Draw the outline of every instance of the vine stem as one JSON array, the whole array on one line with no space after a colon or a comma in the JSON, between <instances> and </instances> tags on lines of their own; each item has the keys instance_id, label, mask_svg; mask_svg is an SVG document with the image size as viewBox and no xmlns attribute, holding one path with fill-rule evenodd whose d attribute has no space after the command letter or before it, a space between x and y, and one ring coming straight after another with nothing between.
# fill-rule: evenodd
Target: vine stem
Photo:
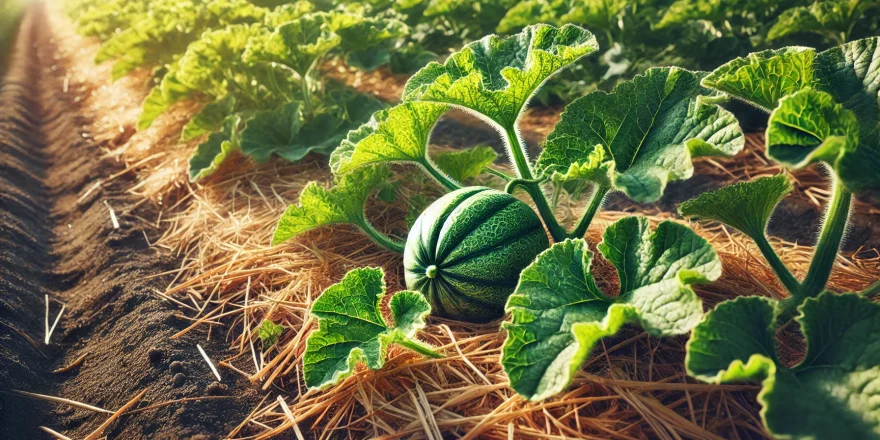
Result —
<instances>
[{"instance_id":1,"label":"vine stem","mask_svg":"<svg viewBox=\"0 0 880 440\"><path fill-rule=\"evenodd\" d=\"M573 232L567 235L570 238L580 238L584 236L596 213L597 213L610 189L609 187L603 185L597 187L593 194L590 204Z\"/></svg>"},{"instance_id":2,"label":"vine stem","mask_svg":"<svg viewBox=\"0 0 880 440\"><path fill-rule=\"evenodd\" d=\"M361 219L359 226L373 241L391 251L403 254L405 247L405 243L401 241L393 239L375 229L375 227L365 219Z\"/></svg>"},{"instance_id":3,"label":"vine stem","mask_svg":"<svg viewBox=\"0 0 880 440\"><path fill-rule=\"evenodd\" d=\"M505 133L508 152L512 159L517 176L522 179L534 179L524 150L523 145L517 132L513 127L505 127Z\"/></svg>"},{"instance_id":4,"label":"vine stem","mask_svg":"<svg viewBox=\"0 0 880 440\"><path fill-rule=\"evenodd\" d=\"M764 257L782 283L793 297L799 295L801 284L793 275L785 265L767 239L763 234L756 237L752 237Z\"/></svg>"},{"instance_id":5,"label":"vine stem","mask_svg":"<svg viewBox=\"0 0 880 440\"><path fill-rule=\"evenodd\" d=\"M459 190L462 186L457 182L441 170L426 157L423 161L419 162L427 173L441 185L451 191Z\"/></svg>"},{"instance_id":6,"label":"vine stem","mask_svg":"<svg viewBox=\"0 0 880 440\"><path fill-rule=\"evenodd\" d=\"M396 341L397 344L403 347L428 357L437 359L446 357L445 356L431 349L424 345L414 341L407 339L405 339L400 341Z\"/></svg>"},{"instance_id":7,"label":"vine stem","mask_svg":"<svg viewBox=\"0 0 880 440\"><path fill-rule=\"evenodd\" d=\"M516 186L521 186L525 189L533 200L539 213L548 229L554 241L558 242L567 239L567 234L564 228L560 225L553 212L545 195L541 189L538 182L533 180L533 174L526 156L523 144L516 130L512 127L505 127L505 132L507 148L514 165L519 180L511 180L508 186L510 194Z\"/></svg>"},{"instance_id":8,"label":"vine stem","mask_svg":"<svg viewBox=\"0 0 880 440\"><path fill-rule=\"evenodd\" d=\"M506 174L502 172L489 167L484 167L483 171L495 176L505 181L506 182L508 182L512 180L512 178Z\"/></svg>"},{"instance_id":9,"label":"vine stem","mask_svg":"<svg viewBox=\"0 0 880 440\"><path fill-rule=\"evenodd\" d=\"M846 230L850 210L852 195L835 177L832 186L832 197L827 211L813 258L809 269L798 295L800 300L816 296L824 290L838 253L841 242Z\"/></svg>"},{"instance_id":10,"label":"vine stem","mask_svg":"<svg viewBox=\"0 0 880 440\"><path fill-rule=\"evenodd\" d=\"M506 186L505 191L512 194L517 187L522 187L534 201L537 209L555 242L564 241L567 237L567 233L556 219L553 211L550 207L546 198L541 190L539 182L535 180L517 179L513 179Z\"/></svg>"}]
</instances>

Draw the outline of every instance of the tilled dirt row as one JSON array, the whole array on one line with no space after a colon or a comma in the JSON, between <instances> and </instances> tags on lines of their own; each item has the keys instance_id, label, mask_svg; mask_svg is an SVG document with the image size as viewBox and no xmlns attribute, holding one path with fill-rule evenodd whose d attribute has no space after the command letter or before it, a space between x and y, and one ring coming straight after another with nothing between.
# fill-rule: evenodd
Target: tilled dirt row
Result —
<instances>
[{"instance_id":1,"label":"tilled dirt row","mask_svg":"<svg viewBox=\"0 0 880 440\"><path fill-rule=\"evenodd\" d=\"M45 425L72 438L85 438L106 420L109 414L24 397L15 390L55 396L93 405L114 412L145 389L146 393L138 408L186 399L124 416L104 432L109 438L134 439L220 438L248 415L258 397L249 391L247 381L221 368L222 381L218 382L195 347L199 342L216 363L224 358L225 328L215 328L209 341L204 332L195 331L170 339L191 323L174 315L174 309L154 294L170 281L154 276L176 266L176 262L151 251L148 240L155 233L143 219L155 218L149 207L137 207L136 200L124 191L132 185L125 175L115 178L124 165L102 157L101 147L83 135L75 102L69 102L64 74L65 60L58 57L42 5L33 5L21 25L6 74L0 82L0 439L31 439L52 438L38 428ZM45 320L51 326L64 306L64 311L47 345ZM117 218L118 228L113 225L111 209Z\"/></svg>"}]
</instances>

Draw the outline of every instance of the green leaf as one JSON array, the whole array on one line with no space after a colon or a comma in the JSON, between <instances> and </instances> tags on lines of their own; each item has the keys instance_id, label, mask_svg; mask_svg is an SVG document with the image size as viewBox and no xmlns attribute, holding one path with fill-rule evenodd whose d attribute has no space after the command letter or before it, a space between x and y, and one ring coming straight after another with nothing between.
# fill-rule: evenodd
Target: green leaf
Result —
<instances>
[{"instance_id":1,"label":"green leaf","mask_svg":"<svg viewBox=\"0 0 880 440\"><path fill-rule=\"evenodd\" d=\"M248 41L252 38L267 34L265 29L258 25L233 25L220 30L206 32L201 38L190 45L178 64L177 76L180 81L202 93L215 97L225 96L234 85L244 88L253 87L248 80L245 66L240 62L242 53L248 45Z\"/></svg>"},{"instance_id":2,"label":"green leaf","mask_svg":"<svg viewBox=\"0 0 880 440\"><path fill-rule=\"evenodd\" d=\"M258 330L258 335L262 342L265 348L269 348L277 342L284 330L284 326L275 323L265 318L262 322Z\"/></svg>"},{"instance_id":3,"label":"green leaf","mask_svg":"<svg viewBox=\"0 0 880 440\"><path fill-rule=\"evenodd\" d=\"M621 14L627 6L632 6L633 2L629 0L590 0L582 2L576 2L572 4L562 4L560 12L566 12L561 19L561 23L582 23L589 28L596 28L608 31L611 31L620 26Z\"/></svg>"},{"instance_id":4,"label":"green leaf","mask_svg":"<svg viewBox=\"0 0 880 440\"><path fill-rule=\"evenodd\" d=\"M302 114L299 102L294 101L283 106L279 109L258 112L248 122L242 133L241 146L243 153L253 158L258 162L264 162L268 161L272 153L278 154L289 161L297 161L306 155L311 149L310 147L302 148L295 148L303 122Z\"/></svg>"},{"instance_id":5,"label":"green leaf","mask_svg":"<svg viewBox=\"0 0 880 440\"><path fill-rule=\"evenodd\" d=\"M326 107L310 119L305 121L299 102L292 102L277 109L259 112L250 120L242 134L241 145L242 152L260 162L268 161L273 153L288 161L295 162L312 152L327 155L337 146L348 131L354 126L363 122L366 116L384 105L368 95L350 95L348 101L339 103L341 107Z\"/></svg>"},{"instance_id":6,"label":"green leaf","mask_svg":"<svg viewBox=\"0 0 880 440\"><path fill-rule=\"evenodd\" d=\"M267 91L259 86L262 82L257 80L260 70L251 68L241 61L241 53L247 45L249 39L267 32L261 25L230 25L222 30L205 32L200 39L190 44L183 56L172 65L160 84L151 91L144 103L144 110L139 121L139 129L143 130L151 125L155 118L169 109L172 104L197 95L211 97L213 101L222 97L233 96L238 107L257 107L271 101Z\"/></svg>"},{"instance_id":7,"label":"green leaf","mask_svg":"<svg viewBox=\"0 0 880 440\"><path fill-rule=\"evenodd\" d=\"M330 28L341 37L340 45L342 50L346 53L345 60L347 65L366 71L371 71L390 61L390 50L395 42L400 38L408 34L408 27L398 20L380 17L371 17L361 14L334 12L331 19Z\"/></svg>"},{"instance_id":8,"label":"green leaf","mask_svg":"<svg viewBox=\"0 0 880 440\"><path fill-rule=\"evenodd\" d=\"M659 199L669 181L687 179L693 174L692 158L710 155L732 156L743 148L744 138L736 118L716 104L722 96L699 86L699 81L705 75L677 68L653 68L629 81L620 83L611 94L599 91L588 94L567 106L560 121L549 136L537 163L537 170L547 175L558 173L567 179L579 175L597 180L600 184L610 180L613 188L618 189L637 202L651 202ZM595 145L603 146L614 164L597 165Z\"/></svg>"},{"instance_id":9,"label":"green leaf","mask_svg":"<svg viewBox=\"0 0 880 440\"><path fill-rule=\"evenodd\" d=\"M412 227L419 216L426 208L429 204L427 199L422 193L417 193L410 198L408 205L407 214L405 219L408 227Z\"/></svg>"},{"instance_id":10,"label":"green leaf","mask_svg":"<svg viewBox=\"0 0 880 440\"><path fill-rule=\"evenodd\" d=\"M363 228L367 227L364 215L364 205L370 194L390 177L390 171L384 167L362 167L341 178L335 187L328 189L316 182L310 182L302 191L298 204L289 206L280 219L273 234L272 245L278 244L318 227L334 224L350 224Z\"/></svg>"},{"instance_id":11,"label":"green leaf","mask_svg":"<svg viewBox=\"0 0 880 440\"><path fill-rule=\"evenodd\" d=\"M697 197L681 204L679 208L680 214L687 217L696 217L715 220L735 228L751 237L763 237L769 219L777 204L793 190L793 186L783 173L772 177L763 177L747 182L738 183L713 191L703 193Z\"/></svg>"},{"instance_id":12,"label":"green leaf","mask_svg":"<svg viewBox=\"0 0 880 440\"><path fill-rule=\"evenodd\" d=\"M163 78L160 84L153 88L144 100L143 109L138 122L138 130L143 131L150 127L157 117L168 110L173 104L185 100L197 92L177 79L176 69L172 68Z\"/></svg>"},{"instance_id":13,"label":"green leaf","mask_svg":"<svg viewBox=\"0 0 880 440\"><path fill-rule=\"evenodd\" d=\"M422 68L431 62L437 61L439 55L420 46L412 42L407 45L396 49L391 52L389 60L389 67L392 74L411 74Z\"/></svg>"},{"instance_id":14,"label":"green leaf","mask_svg":"<svg viewBox=\"0 0 880 440\"><path fill-rule=\"evenodd\" d=\"M771 117L768 138L768 156L790 167L801 167L818 160L828 162L851 192L860 192L880 186L880 177L875 171L880 164L880 108L877 91L877 78L880 73L880 65L873 61L880 57L880 38L868 38L833 48L820 53L808 48L790 48L756 53L733 61L721 67L704 79L704 85L716 88L767 110L779 107ZM783 96L796 95L783 102Z\"/></svg>"},{"instance_id":15,"label":"green leaf","mask_svg":"<svg viewBox=\"0 0 880 440\"><path fill-rule=\"evenodd\" d=\"M189 162L189 176L191 181L195 182L212 174L217 171L225 159L233 152L240 149L238 128L242 118L238 115L230 115L223 123L223 130L213 133L208 136L207 140L199 145L191 158Z\"/></svg>"},{"instance_id":16,"label":"green leaf","mask_svg":"<svg viewBox=\"0 0 880 440\"><path fill-rule=\"evenodd\" d=\"M601 186L612 188L613 184L612 182L614 175L614 161L610 158L603 145L597 144L593 149L586 153L582 159L569 165L568 169L563 172L555 171L552 176L553 180L564 183L581 181L583 180L593 182Z\"/></svg>"},{"instance_id":17,"label":"green leaf","mask_svg":"<svg viewBox=\"0 0 880 440\"><path fill-rule=\"evenodd\" d=\"M274 62L288 67L304 78L312 66L329 51L337 47L342 39L329 28L331 14L320 12L306 15L280 26L270 34L252 39L243 56L245 61L250 63L261 62Z\"/></svg>"},{"instance_id":18,"label":"green leaf","mask_svg":"<svg viewBox=\"0 0 880 440\"><path fill-rule=\"evenodd\" d=\"M713 281L721 275L721 262L710 244L686 227L672 222L662 222L653 233L646 218L628 217L616 222L606 229L599 251L617 270L621 285L619 295L613 298L600 291L591 273L592 253L583 239L569 240L555 244L521 273L518 286L508 301L506 310L512 313L512 321L504 324L508 334L502 350L502 364L515 390L531 401L541 400L565 390L587 358L593 346L603 337L614 335L626 323L636 323L653 336L667 336L685 334L698 323L702 314L701 302L692 289L691 284Z\"/></svg>"},{"instance_id":19,"label":"green leaf","mask_svg":"<svg viewBox=\"0 0 880 440\"><path fill-rule=\"evenodd\" d=\"M281 25L299 18L314 11L315 7L309 0L300 0L293 3L287 3L279 6L271 10L264 18L264 24L271 29L275 29Z\"/></svg>"},{"instance_id":20,"label":"green leaf","mask_svg":"<svg viewBox=\"0 0 880 440\"><path fill-rule=\"evenodd\" d=\"M746 57L736 59L718 68L706 76L702 82L703 86L719 90L730 95L746 101L769 113L782 97L809 87L816 87L821 80L817 77L818 73L815 67L816 61L816 52L812 49L800 47L791 47L780 49L763 51L750 54Z\"/></svg>"},{"instance_id":21,"label":"green leaf","mask_svg":"<svg viewBox=\"0 0 880 440\"><path fill-rule=\"evenodd\" d=\"M482 173L484 169L494 163L497 157L497 153L489 146L478 146L473 148L461 151L447 152L437 155L434 160L440 169L458 182L462 182L476 177Z\"/></svg>"},{"instance_id":22,"label":"green leaf","mask_svg":"<svg viewBox=\"0 0 880 440\"><path fill-rule=\"evenodd\" d=\"M231 96L226 96L204 106L201 111L194 116L184 127L181 136L181 142L185 142L215 131L221 127L226 117L232 114L235 107L235 99Z\"/></svg>"},{"instance_id":23,"label":"green leaf","mask_svg":"<svg viewBox=\"0 0 880 440\"><path fill-rule=\"evenodd\" d=\"M419 164L426 164L428 159L427 147L431 132L438 119L447 111L447 105L417 102L402 104L374 115L369 134L354 143L345 144L336 156L338 165L334 171L344 175L363 166L401 162L413 162Z\"/></svg>"},{"instance_id":24,"label":"green leaf","mask_svg":"<svg viewBox=\"0 0 880 440\"><path fill-rule=\"evenodd\" d=\"M375 132L377 123L377 119L383 119L388 110L380 110L374 114L370 120L359 127L349 131L345 139L341 141L340 145L331 153L329 160L329 166L333 174L337 175L340 174L340 169L345 163L349 162L357 144L368 136Z\"/></svg>"},{"instance_id":25,"label":"green leaf","mask_svg":"<svg viewBox=\"0 0 880 440\"><path fill-rule=\"evenodd\" d=\"M857 193L880 187L880 147L876 137L861 137L859 121L854 113L835 101L830 94L806 89L781 99L779 105L771 114L766 135L767 156L788 168L798 169L819 161L829 164L849 191Z\"/></svg>"},{"instance_id":26,"label":"green leaf","mask_svg":"<svg viewBox=\"0 0 880 440\"><path fill-rule=\"evenodd\" d=\"M404 101L429 101L446 103L472 109L505 129L511 129L535 92L551 76L581 58L598 50L595 38L590 32L573 25L566 25L559 28L547 25L534 25L513 36L504 38L492 35L467 45L461 50L451 55L443 64L431 63L411 77L407 82L404 93Z\"/></svg>"},{"instance_id":27,"label":"green leaf","mask_svg":"<svg viewBox=\"0 0 880 440\"><path fill-rule=\"evenodd\" d=\"M568 6L567 2L556 0L526 0L517 3L511 8L507 12L496 27L496 31L500 34L506 34L514 32L535 23L545 23L555 25L559 24L564 13Z\"/></svg>"},{"instance_id":28,"label":"green leaf","mask_svg":"<svg viewBox=\"0 0 880 440\"><path fill-rule=\"evenodd\" d=\"M706 20L710 22L717 22L724 19L732 6L730 0L702 0L698 1L684 0L676 0L666 8L661 19L657 25L658 30L675 25L679 25L691 22L697 20Z\"/></svg>"},{"instance_id":29,"label":"green leaf","mask_svg":"<svg viewBox=\"0 0 880 440\"><path fill-rule=\"evenodd\" d=\"M773 40L786 37L790 35L804 33L815 33L840 44L845 43L849 34L857 22L862 19L873 16L870 10L880 6L880 2L873 0L823 0L815 2L808 6L797 6L782 12L777 21L769 31L767 35L768 40Z\"/></svg>"},{"instance_id":30,"label":"green leaf","mask_svg":"<svg viewBox=\"0 0 880 440\"><path fill-rule=\"evenodd\" d=\"M797 319L806 340L806 355L800 363L790 369L777 358L775 341L777 317L780 312L779 302L759 297L742 297L719 304L695 329L688 345L686 364L689 374L705 381L714 383L751 382L763 385L758 398L763 407L761 413L766 429L778 438L803 439L835 439L846 438L873 439L880 438L880 407L876 403L880 393L875 385L880 378L880 305L853 294L837 294L826 292L817 297L807 299L800 308L800 315Z\"/></svg>"},{"instance_id":31,"label":"green leaf","mask_svg":"<svg viewBox=\"0 0 880 440\"><path fill-rule=\"evenodd\" d=\"M312 305L311 314L318 318L319 329L308 336L303 362L303 370L306 386L315 389L324 389L338 383L353 374L356 366L361 363L373 370L380 370L385 364L388 348L393 344L418 344L414 335L425 326L425 318L432 308L420 293L409 291L401 291L392 295L389 304L393 323L389 323L383 316L381 308L386 289L381 268L362 268L349 271L340 283L328 287Z\"/></svg>"}]
</instances>

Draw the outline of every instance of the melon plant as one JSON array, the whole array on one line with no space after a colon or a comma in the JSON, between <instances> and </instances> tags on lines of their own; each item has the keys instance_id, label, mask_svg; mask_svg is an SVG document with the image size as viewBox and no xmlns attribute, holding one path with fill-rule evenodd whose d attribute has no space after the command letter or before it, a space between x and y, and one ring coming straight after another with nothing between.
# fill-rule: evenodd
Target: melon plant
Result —
<instances>
[{"instance_id":1,"label":"melon plant","mask_svg":"<svg viewBox=\"0 0 880 440\"><path fill-rule=\"evenodd\" d=\"M639 202L653 202L661 197L669 181L687 179L693 174L692 159L699 156L729 156L741 151L745 141L734 115L719 106L727 96L699 85L705 74L672 67L653 69L616 87L611 93L593 92L569 104L536 161L531 161L518 124L532 97L550 77L597 50L596 38L588 31L577 26L533 25L510 37L489 36L465 46L442 63L432 62L410 78L405 87L402 105L376 113L371 122L351 132L330 157L331 168L338 179L364 167L383 167L401 163L417 165L447 190L454 191L464 186L434 161L428 147L432 128L451 107L462 108L480 117L497 130L505 143L512 173L483 167L507 182L506 192L524 191L531 200L554 241L582 237L610 191L619 191ZM545 191L563 192L575 184L592 188L592 196L580 221L569 231L556 219L554 202Z\"/></svg>"},{"instance_id":2,"label":"melon plant","mask_svg":"<svg viewBox=\"0 0 880 440\"><path fill-rule=\"evenodd\" d=\"M767 240L765 230L773 209L793 188L784 176L766 177L705 193L681 205L680 212L686 216L720 221L742 232L754 241L791 296L782 305L786 319L793 317L796 309L805 299L815 297L824 291L847 227L853 194L874 192L880 189L880 99L876 80L880 72L876 61L880 56L880 38L870 38L849 43L821 52L809 48L793 47L755 53L729 62L703 79L704 85L720 90L770 113L765 139L768 158L793 171L820 163L830 170L831 196L811 264L804 280L798 280L783 263Z\"/></svg>"},{"instance_id":3,"label":"melon plant","mask_svg":"<svg viewBox=\"0 0 880 440\"><path fill-rule=\"evenodd\" d=\"M287 210L279 223L272 243L279 243L317 226L345 222L359 227L379 244L398 252L404 247L408 286L428 296L437 314L470 321L484 321L502 315L505 298L514 290L519 272L549 244L538 238L546 229L555 242L582 237L607 195L616 190L641 203L659 200L669 181L687 179L693 174L692 158L700 156L737 154L742 148L745 140L734 116L719 105L727 95L699 85L706 73L674 68L653 69L615 88L611 93L595 92L574 101L566 109L536 161L530 160L518 124L532 97L550 77L598 49L593 34L577 26L534 25L506 39L491 34L451 55L444 63L431 62L407 81L401 105L375 113L371 122L351 132L330 157L338 188L327 190L334 207L328 208L329 197L318 199L305 192L298 205ZM385 184L385 179L369 179L359 184L350 178L357 173L371 175L389 169L392 164L412 164L424 171L443 188L453 192L431 205L410 232L407 244L380 233L362 215L368 194ZM505 143L512 172L488 168L494 156L475 149L468 156L436 161L429 151L430 134L438 120L452 107L466 109L497 129ZM578 185L592 188L592 198L580 220L571 231L557 221L553 199L546 196L548 188L558 193ZM526 205L482 188L467 188L453 176L471 175L482 168L506 182L505 191L510 195L521 189L536 208L538 217ZM516 222L507 213L487 216L480 202L483 198L502 201L516 207ZM456 237L453 227L475 234ZM451 242L436 242L433 234Z\"/></svg>"},{"instance_id":4,"label":"melon plant","mask_svg":"<svg viewBox=\"0 0 880 440\"><path fill-rule=\"evenodd\" d=\"M422 292L430 302L435 314L459 320L472 321L486 321L500 317L507 298L515 287L520 271L534 260L537 255L549 246L547 235L539 218L528 205L506 193L483 187L468 187L446 194L426 209L416 221L409 234L404 254L405 279L408 288Z\"/></svg>"},{"instance_id":5,"label":"melon plant","mask_svg":"<svg viewBox=\"0 0 880 440\"><path fill-rule=\"evenodd\" d=\"M794 47L756 53L727 63L705 78L702 83L732 95L770 113L766 135L766 156L792 171L821 163L830 173L831 195L808 273L799 280L782 261L766 237L766 227L777 204L793 189L785 175L764 177L708 192L681 205L680 212L687 216L718 221L742 232L753 240L791 296L783 301L752 297L722 302L701 321L688 345L686 365L690 375L711 383L754 382L763 386L758 398L765 427L776 437L798 439L880 438L880 408L876 403L880 376L878 343L880 307L867 299L880 292L880 282L861 292L838 294L828 291L826 286L847 228L853 194L876 192L880 185L880 95L878 89L880 37L855 41L820 53L810 48ZM806 356L793 367L777 357L775 336L779 326L787 325L793 318L800 327L806 343Z\"/></svg>"}]
</instances>

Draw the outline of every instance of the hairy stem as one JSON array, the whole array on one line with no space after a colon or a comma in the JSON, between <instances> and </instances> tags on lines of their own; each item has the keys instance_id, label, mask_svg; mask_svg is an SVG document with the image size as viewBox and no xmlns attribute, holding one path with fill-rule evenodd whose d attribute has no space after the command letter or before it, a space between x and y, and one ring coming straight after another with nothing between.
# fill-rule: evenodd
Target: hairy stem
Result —
<instances>
[{"instance_id":1,"label":"hairy stem","mask_svg":"<svg viewBox=\"0 0 880 440\"><path fill-rule=\"evenodd\" d=\"M500 178L505 181L508 182L512 180L512 178L506 174L502 172L489 167L484 167L483 172L486 172L499 178Z\"/></svg>"},{"instance_id":2,"label":"hairy stem","mask_svg":"<svg viewBox=\"0 0 880 440\"><path fill-rule=\"evenodd\" d=\"M827 211L813 258L809 269L798 296L801 300L816 296L824 290L828 280L839 250L840 245L846 229L849 216L852 194L835 178L832 187L832 197Z\"/></svg>"},{"instance_id":3,"label":"hairy stem","mask_svg":"<svg viewBox=\"0 0 880 440\"><path fill-rule=\"evenodd\" d=\"M508 152L512 160L517 176L522 179L533 179L533 177L530 166L527 159L523 144L520 139L514 128L505 128L506 141Z\"/></svg>"},{"instance_id":4,"label":"hairy stem","mask_svg":"<svg viewBox=\"0 0 880 440\"><path fill-rule=\"evenodd\" d=\"M359 225L360 227L373 241L391 251L398 253L404 253L405 243L401 241L393 239L375 229L375 227L365 219L362 219Z\"/></svg>"},{"instance_id":5,"label":"hairy stem","mask_svg":"<svg viewBox=\"0 0 880 440\"><path fill-rule=\"evenodd\" d=\"M424 345L414 341L406 339L408 340L398 341L396 343L403 347L423 355L427 357L434 358L444 358L445 356L431 349Z\"/></svg>"},{"instance_id":6,"label":"hairy stem","mask_svg":"<svg viewBox=\"0 0 880 440\"><path fill-rule=\"evenodd\" d=\"M450 191L454 191L462 187L460 184L447 175L428 159L425 159L420 163L427 173L441 185Z\"/></svg>"},{"instance_id":7,"label":"hairy stem","mask_svg":"<svg viewBox=\"0 0 880 440\"><path fill-rule=\"evenodd\" d=\"M606 186L598 186L592 196L590 204L573 232L567 235L570 238L580 238L584 236L595 215L601 206L610 188Z\"/></svg>"},{"instance_id":8,"label":"hairy stem","mask_svg":"<svg viewBox=\"0 0 880 440\"><path fill-rule=\"evenodd\" d=\"M540 215L555 242L564 241L567 237L567 233L556 219L553 210L551 209L545 196L541 190L539 182L534 180L514 179L507 184L505 191L512 194L518 186L523 188L533 200Z\"/></svg>"},{"instance_id":9,"label":"hairy stem","mask_svg":"<svg viewBox=\"0 0 880 440\"><path fill-rule=\"evenodd\" d=\"M762 254L782 283L793 297L799 295L801 287L800 283L792 274L782 261L764 234L753 238Z\"/></svg>"}]
</instances>

